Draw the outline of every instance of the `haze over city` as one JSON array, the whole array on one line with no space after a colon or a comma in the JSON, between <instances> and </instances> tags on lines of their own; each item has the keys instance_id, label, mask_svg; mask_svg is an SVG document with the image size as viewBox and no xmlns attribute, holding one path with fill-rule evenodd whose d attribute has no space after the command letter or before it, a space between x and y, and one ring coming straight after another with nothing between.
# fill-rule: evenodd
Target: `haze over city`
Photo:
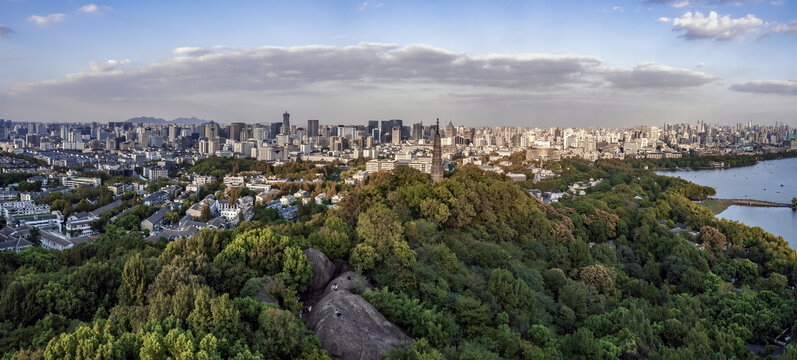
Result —
<instances>
[{"instance_id":1,"label":"haze over city","mask_svg":"<svg viewBox=\"0 0 797 360\"><path fill-rule=\"evenodd\" d=\"M369 119L395 118L430 123L438 113L443 121L466 125L561 126L621 127L669 122L737 123L742 122L797 124L793 105L797 96L797 6L790 0L760 1L653 0L556 2L500 1L394 2L390 1L212 2L141 2L5 1L0 4L0 117L16 121L57 122L121 121L141 115L171 119L188 115L220 122L273 122L288 108L298 121L317 118L323 123L361 123Z\"/></svg>"}]
</instances>

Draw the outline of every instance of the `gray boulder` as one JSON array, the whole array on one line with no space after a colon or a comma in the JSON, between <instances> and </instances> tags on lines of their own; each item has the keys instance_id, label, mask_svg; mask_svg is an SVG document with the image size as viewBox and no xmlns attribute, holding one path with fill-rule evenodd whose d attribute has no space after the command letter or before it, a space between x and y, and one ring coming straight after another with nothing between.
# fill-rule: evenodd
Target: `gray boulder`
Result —
<instances>
[{"instance_id":1,"label":"gray boulder","mask_svg":"<svg viewBox=\"0 0 797 360\"><path fill-rule=\"evenodd\" d=\"M323 292L323 297L333 292L333 285L337 284L337 291L346 290L353 293L360 293L366 289L374 290L374 287L367 282L364 278L352 271L348 271L341 274L337 277L329 282Z\"/></svg>"},{"instance_id":2,"label":"gray boulder","mask_svg":"<svg viewBox=\"0 0 797 360\"><path fill-rule=\"evenodd\" d=\"M313 276L309 288L310 292L316 292L323 289L330 281L334 275L335 271L335 266L328 258L325 254L318 250L313 248L308 248L303 251L311 265Z\"/></svg>"},{"instance_id":3,"label":"gray boulder","mask_svg":"<svg viewBox=\"0 0 797 360\"><path fill-rule=\"evenodd\" d=\"M370 304L360 296L339 287L337 291L329 292L316 304L308 315L307 324L308 328L314 331L320 341L322 346L333 359L355 360L372 359L379 359L384 351L398 347L405 347L411 345L412 339L396 326L390 322Z\"/></svg>"}]
</instances>

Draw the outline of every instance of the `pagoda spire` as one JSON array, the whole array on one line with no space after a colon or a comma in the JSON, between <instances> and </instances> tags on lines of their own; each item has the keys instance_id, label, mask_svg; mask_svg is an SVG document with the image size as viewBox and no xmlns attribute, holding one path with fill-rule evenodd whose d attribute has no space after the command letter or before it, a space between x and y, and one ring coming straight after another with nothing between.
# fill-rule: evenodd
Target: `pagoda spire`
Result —
<instances>
[{"instance_id":1,"label":"pagoda spire","mask_svg":"<svg viewBox=\"0 0 797 360\"><path fill-rule=\"evenodd\" d=\"M443 180L443 171L442 156L441 141L439 129L439 116L436 123L436 128L433 145L433 151L431 169L431 179L433 185Z\"/></svg>"}]
</instances>

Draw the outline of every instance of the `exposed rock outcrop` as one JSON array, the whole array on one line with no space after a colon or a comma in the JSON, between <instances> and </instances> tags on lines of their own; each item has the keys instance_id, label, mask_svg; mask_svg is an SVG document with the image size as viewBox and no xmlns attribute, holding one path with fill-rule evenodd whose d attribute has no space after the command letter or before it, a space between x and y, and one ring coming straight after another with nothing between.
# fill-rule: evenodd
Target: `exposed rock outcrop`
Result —
<instances>
[{"instance_id":1,"label":"exposed rock outcrop","mask_svg":"<svg viewBox=\"0 0 797 360\"><path fill-rule=\"evenodd\" d=\"M323 292L324 297L333 292L332 287L336 283L338 291L342 290L346 290L353 293L359 293L366 289L374 290L374 287L367 282L364 278L352 271L348 271L341 274L337 277L329 282Z\"/></svg>"},{"instance_id":2,"label":"exposed rock outcrop","mask_svg":"<svg viewBox=\"0 0 797 360\"><path fill-rule=\"evenodd\" d=\"M322 346L333 359L355 360L372 359L379 359L384 351L397 347L409 346L413 340L390 322L375 308L361 297L343 288L348 282L341 281L337 291L330 291L316 304L308 315L307 325L319 338ZM340 278L346 279L347 274L343 274Z\"/></svg>"},{"instance_id":3,"label":"exposed rock outcrop","mask_svg":"<svg viewBox=\"0 0 797 360\"><path fill-rule=\"evenodd\" d=\"M313 248L304 249L304 253L307 257L311 265L313 276L308 290L311 292L320 292L332 279L336 270L335 266L328 258L325 254L318 250Z\"/></svg>"}]
</instances>

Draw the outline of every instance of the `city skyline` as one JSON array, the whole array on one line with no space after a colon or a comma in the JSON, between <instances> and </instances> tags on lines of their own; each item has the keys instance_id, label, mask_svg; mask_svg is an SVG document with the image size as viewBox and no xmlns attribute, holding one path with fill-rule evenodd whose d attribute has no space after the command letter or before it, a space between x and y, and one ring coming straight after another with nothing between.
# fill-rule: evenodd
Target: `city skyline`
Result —
<instances>
[{"instance_id":1,"label":"city skyline","mask_svg":"<svg viewBox=\"0 0 797 360\"><path fill-rule=\"evenodd\" d=\"M18 121L62 122L119 121L138 116L170 118L194 116L224 123L240 122L251 123L279 121L280 112L296 108L295 122L318 119L323 123L358 123L371 119L404 119L410 122L431 121L435 114L464 126L578 127L585 126L616 128L677 122L796 124L793 102L797 93L797 69L791 64L796 55L797 11L791 1L655 1L578 2L554 5L535 2L464 3L325 2L215 4L200 2L165 4L154 3L3 2L0 9L0 117Z\"/></svg>"}]
</instances>

